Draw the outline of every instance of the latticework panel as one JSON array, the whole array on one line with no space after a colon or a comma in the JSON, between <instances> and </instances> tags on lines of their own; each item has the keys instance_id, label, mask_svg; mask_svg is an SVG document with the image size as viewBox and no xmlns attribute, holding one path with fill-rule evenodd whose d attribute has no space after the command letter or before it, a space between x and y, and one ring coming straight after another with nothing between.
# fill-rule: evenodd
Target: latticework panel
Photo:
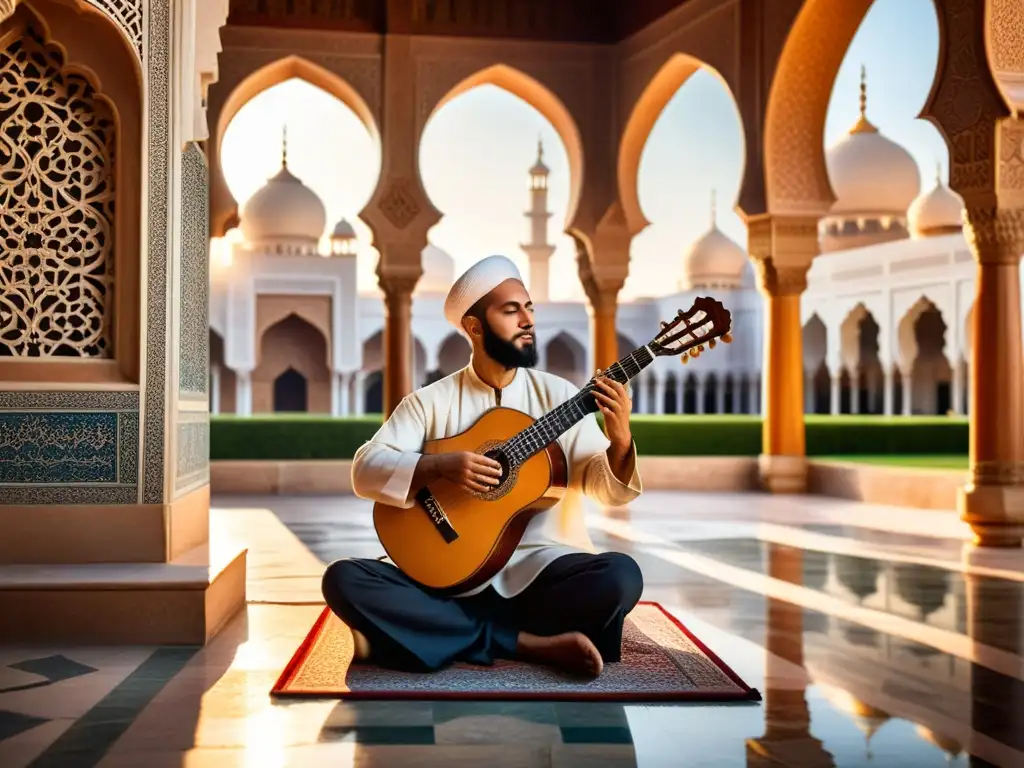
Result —
<instances>
[{"instance_id":1,"label":"latticework panel","mask_svg":"<svg viewBox=\"0 0 1024 768\"><path fill-rule=\"evenodd\" d=\"M31 26L24 36L0 50L0 256L0 356L108 358L113 356L112 334L114 277L115 189L114 169L116 126L112 110L83 76L65 71L65 62L57 47L46 43Z\"/></svg>"}]
</instances>

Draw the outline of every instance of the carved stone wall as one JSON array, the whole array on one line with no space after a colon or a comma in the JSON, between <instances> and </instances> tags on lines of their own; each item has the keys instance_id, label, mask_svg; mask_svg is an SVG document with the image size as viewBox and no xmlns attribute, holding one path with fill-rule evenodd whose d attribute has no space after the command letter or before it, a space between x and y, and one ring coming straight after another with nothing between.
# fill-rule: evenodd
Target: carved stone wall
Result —
<instances>
[{"instance_id":1,"label":"carved stone wall","mask_svg":"<svg viewBox=\"0 0 1024 768\"><path fill-rule=\"evenodd\" d=\"M14 149L8 157L0 146L0 238L0 356L107 358L113 357L114 219L116 121L109 106L82 75L67 72L61 51L55 44L47 44L33 26L0 53L0 132Z\"/></svg>"},{"instance_id":2,"label":"carved stone wall","mask_svg":"<svg viewBox=\"0 0 1024 768\"><path fill-rule=\"evenodd\" d=\"M210 433L209 428L209 413L205 411L180 413L177 425L177 445L175 487L175 495L180 495L209 482Z\"/></svg>"},{"instance_id":3,"label":"carved stone wall","mask_svg":"<svg viewBox=\"0 0 1024 768\"><path fill-rule=\"evenodd\" d=\"M143 54L143 10L144 0L87 0L114 20L123 33L131 43L137 54L141 59Z\"/></svg>"}]
</instances>

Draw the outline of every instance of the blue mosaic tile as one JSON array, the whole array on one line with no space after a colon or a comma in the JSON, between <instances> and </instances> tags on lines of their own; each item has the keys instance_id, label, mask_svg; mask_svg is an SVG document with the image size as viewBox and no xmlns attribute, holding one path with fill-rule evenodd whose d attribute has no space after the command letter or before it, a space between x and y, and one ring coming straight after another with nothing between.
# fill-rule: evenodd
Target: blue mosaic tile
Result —
<instances>
[{"instance_id":1,"label":"blue mosaic tile","mask_svg":"<svg viewBox=\"0 0 1024 768\"><path fill-rule=\"evenodd\" d=\"M38 484L117 483L118 451L118 414L107 412L78 413L8 412L0 414L0 483Z\"/></svg>"}]
</instances>

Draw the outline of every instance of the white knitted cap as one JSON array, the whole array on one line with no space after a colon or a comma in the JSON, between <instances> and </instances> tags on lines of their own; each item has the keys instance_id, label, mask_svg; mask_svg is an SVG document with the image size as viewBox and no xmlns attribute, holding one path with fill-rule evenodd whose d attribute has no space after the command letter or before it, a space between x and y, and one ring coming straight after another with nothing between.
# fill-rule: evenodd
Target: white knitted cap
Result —
<instances>
[{"instance_id":1,"label":"white knitted cap","mask_svg":"<svg viewBox=\"0 0 1024 768\"><path fill-rule=\"evenodd\" d=\"M500 255L493 255L483 259L472 266L455 281L447 296L444 307L445 318L461 333L466 335L461 323L463 316L476 302L507 279L515 279L523 282L520 272L514 263L507 257Z\"/></svg>"}]
</instances>

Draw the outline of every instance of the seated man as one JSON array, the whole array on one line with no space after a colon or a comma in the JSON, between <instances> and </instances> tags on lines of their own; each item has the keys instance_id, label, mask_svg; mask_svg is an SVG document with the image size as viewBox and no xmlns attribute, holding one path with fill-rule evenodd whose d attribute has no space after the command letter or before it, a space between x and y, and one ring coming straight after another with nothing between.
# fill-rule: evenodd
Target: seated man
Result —
<instances>
[{"instance_id":1,"label":"seated man","mask_svg":"<svg viewBox=\"0 0 1024 768\"><path fill-rule=\"evenodd\" d=\"M643 586L642 573L633 558L620 553L591 554L558 541L558 528L565 506L584 493L611 507L625 505L642 492L629 421L632 404L623 385L599 375L595 398L605 420L606 436L592 413L557 439L569 462L569 487L560 503L532 518L517 549L503 570L486 584L454 598L433 594L385 560L341 559L329 565L321 584L327 605L354 631L357 658L398 669L434 671L456 660L488 665L498 658L520 658L551 664L586 677L599 675L605 661L619 661L624 618L639 601ZM420 454L425 441L465 432L491 407L506 406L539 418L578 392L578 388L560 377L533 369L537 356L532 302L515 265L504 256L492 256L472 266L453 286L445 303L445 316L473 345L469 366L404 398L371 441L360 447L353 460L353 490L359 497L409 509L419 489L441 477L481 493L499 482L500 464L477 453Z\"/></svg>"}]
</instances>

